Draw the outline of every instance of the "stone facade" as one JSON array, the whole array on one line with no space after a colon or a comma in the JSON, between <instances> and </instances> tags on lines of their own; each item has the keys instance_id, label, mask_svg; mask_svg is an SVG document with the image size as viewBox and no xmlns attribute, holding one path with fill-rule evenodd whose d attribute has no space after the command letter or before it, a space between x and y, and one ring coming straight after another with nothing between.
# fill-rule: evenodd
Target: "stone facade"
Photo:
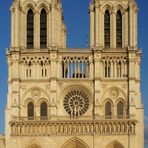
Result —
<instances>
[{"instance_id":1,"label":"stone facade","mask_svg":"<svg viewBox=\"0 0 148 148\"><path fill-rule=\"evenodd\" d=\"M5 148L5 136L1 135L0 136L0 148Z\"/></svg>"},{"instance_id":2,"label":"stone facade","mask_svg":"<svg viewBox=\"0 0 148 148\"><path fill-rule=\"evenodd\" d=\"M137 46L137 5L135 0L92 0L90 3L90 48L82 49L70 49L66 48L66 29L63 17L61 0L14 0L11 9L11 47L7 50L8 68L8 92L7 103L5 113L5 137L0 138L1 146L7 148L41 148L45 147L56 148L95 148L99 147L104 148L144 148L143 105L141 101L140 84L140 73L141 51Z\"/></svg>"}]
</instances>

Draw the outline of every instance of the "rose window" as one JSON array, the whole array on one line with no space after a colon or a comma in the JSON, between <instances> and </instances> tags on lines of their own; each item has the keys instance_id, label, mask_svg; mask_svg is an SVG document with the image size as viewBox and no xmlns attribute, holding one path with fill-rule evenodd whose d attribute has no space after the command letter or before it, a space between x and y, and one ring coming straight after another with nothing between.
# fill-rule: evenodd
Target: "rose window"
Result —
<instances>
[{"instance_id":1,"label":"rose window","mask_svg":"<svg viewBox=\"0 0 148 148\"><path fill-rule=\"evenodd\" d=\"M73 90L69 92L65 97L63 102L64 108L69 115L74 117L76 116L80 116L82 115L88 110L89 106L89 99L86 93L80 90Z\"/></svg>"}]
</instances>

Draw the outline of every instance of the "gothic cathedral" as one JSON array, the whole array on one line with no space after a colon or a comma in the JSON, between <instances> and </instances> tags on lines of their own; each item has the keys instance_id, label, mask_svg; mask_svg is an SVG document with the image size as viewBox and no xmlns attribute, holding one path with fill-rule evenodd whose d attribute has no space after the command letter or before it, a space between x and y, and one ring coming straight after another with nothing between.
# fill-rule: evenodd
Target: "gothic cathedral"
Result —
<instances>
[{"instance_id":1,"label":"gothic cathedral","mask_svg":"<svg viewBox=\"0 0 148 148\"><path fill-rule=\"evenodd\" d=\"M8 89L7 102L5 112L5 136L0 136L0 148L144 148L144 140L143 105L141 100L140 85L140 73L141 51L138 47L137 42L137 12L138 10L136 0L91 0L89 8L90 18L90 43L89 48L81 49L70 49L66 48L66 28L63 15L61 0L13 0L11 8L11 42L10 49L7 49L8 73Z\"/></svg>"}]
</instances>

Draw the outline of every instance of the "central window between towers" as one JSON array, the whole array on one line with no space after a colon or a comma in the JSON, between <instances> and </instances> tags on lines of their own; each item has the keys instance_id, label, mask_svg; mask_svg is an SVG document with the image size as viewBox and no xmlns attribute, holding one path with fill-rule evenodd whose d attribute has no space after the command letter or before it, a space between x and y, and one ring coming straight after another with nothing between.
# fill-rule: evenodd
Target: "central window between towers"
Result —
<instances>
[{"instance_id":1,"label":"central window between towers","mask_svg":"<svg viewBox=\"0 0 148 148\"><path fill-rule=\"evenodd\" d=\"M84 92L84 91L76 89L74 89L70 91L65 95L63 103L65 111L72 117L76 117L81 116L86 113L89 107L89 103L90 101L88 96L87 93Z\"/></svg>"}]
</instances>

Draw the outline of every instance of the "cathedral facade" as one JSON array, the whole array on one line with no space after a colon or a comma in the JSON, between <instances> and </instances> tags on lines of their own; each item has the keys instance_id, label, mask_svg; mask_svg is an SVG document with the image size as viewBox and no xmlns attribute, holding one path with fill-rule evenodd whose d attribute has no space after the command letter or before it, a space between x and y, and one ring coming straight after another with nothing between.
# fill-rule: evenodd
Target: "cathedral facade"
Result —
<instances>
[{"instance_id":1,"label":"cathedral facade","mask_svg":"<svg viewBox=\"0 0 148 148\"><path fill-rule=\"evenodd\" d=\"M90 47L83 49L66 48L66 29L62 9L62 4L61 0L13 0L11 8L11 42L10 49L7 49L8 73L8 89L7 102L5 112L5 136L0 136L0 148L144 148L144 140L143 105L141 100L140 85L140 73L141 51L138 47L137 42L137 14L138 8L135 0L91 0L89 8L90 18Z\"/></svg>"}]
</instances>

